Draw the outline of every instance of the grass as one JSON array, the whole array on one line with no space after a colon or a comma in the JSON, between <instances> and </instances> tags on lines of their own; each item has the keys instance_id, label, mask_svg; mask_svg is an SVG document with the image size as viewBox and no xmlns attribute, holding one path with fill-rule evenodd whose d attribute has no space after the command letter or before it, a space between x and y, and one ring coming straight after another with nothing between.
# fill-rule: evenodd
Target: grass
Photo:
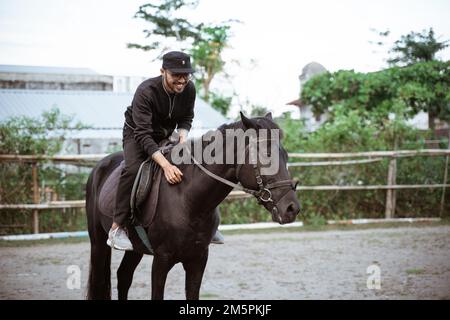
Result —
<instances>
[{"instance_id":1,"label":"grass","mask_svg":"<svg viewBox=\"0 0 450 320\"><path fill-rule=\"evenodd\" d=\"M218 299L219 297L219 295L211 293L207 293L207 292L205 293L201 293L200 296L201 299Z\"/></svg>"},{"instance_id":2,"label":"grass","mask_svg":"<svg viewBox=\"0 0 450 320\"><path fill-rule=\"evenodd\" d=\"M46 245L67 244L73 244L86 242L87 245L89 242L89 237L73 237L71 238L48 239L38 240L13 240L15 241L9 240L0 240L0 248L5 247L34 247L42 245Z\"/></svg>"},{"instance_id":3,"label":"grass","mask_svg":"<svg viewBox=\"0 0 450 320\"><path fill-rule=\"evenodd\" d=\"M408 223L404 222L382 223L378 223L359 225L343 224L345 225L306 225L302 227L282 228L259 229L251 230L227 230L222 232L225 236L230 235L253 234L282 233L316 232L323 231L340 231L363 230L374 229L397 228L401 227L406 228L434 227L439 226L446 226L450 225L450 219L444 219L437 222L426 222ZM26 240L14 241L0 240L0 248L9 247L34 247L42 245L71 244L82 243L86 242L86 245L89 246L89 237L74 237L72 238L37 240Z\"/></svg>"},{"instance_id":4,"label":"grass","mask_svg":"<svg viewBox=\"0 0 450 320\"><path fill-rule=\"evenodd\" d=\"M418 275L426 273L424 269L414 268L412 269L407 269L405 272L409 275Z\"/></svg>"},{"instance_id":5,"label":"grass","mask_svg":"<svg viewBox=\"0 0 450 320\"><path fill-rule=\"evenodd\" d=\"M58 258L38 258L36 261L37 264L41 266L45 266L49 264L58 265L64 264L64 262L62 259Z\"/></svg>"},{"instance_id":6,"label":"grass","mask_svg":"<svg viewBox=\"0 0 450 320\"><path fill-rule=\"evenodd\" d=\"M441 226L450 225L450 219L440 220L442 221L432 222L419 222L411 223L403 222L381 223L375 223L354 225L350 224L322 225L304 225L303 227L281 228L262 229L248 230L233 230L221 231L225 235L254 234L277 233L290 233L307 232L330 231L343 231L375 229L393 228L406 227L412 228L436 226Z\"/></svg>"}]
</instances>

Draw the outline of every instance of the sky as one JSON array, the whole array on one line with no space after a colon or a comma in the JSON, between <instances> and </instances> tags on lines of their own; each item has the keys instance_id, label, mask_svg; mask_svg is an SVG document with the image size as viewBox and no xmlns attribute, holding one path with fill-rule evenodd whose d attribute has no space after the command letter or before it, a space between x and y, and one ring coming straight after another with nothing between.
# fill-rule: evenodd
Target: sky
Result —
<instances>
[{"instance_id":1,"label":"sky","mask_svg":"<svg viewBox=\"0 0 450 320\"><path fill-rule=\"evenodd\" d=\"M193 22L217 23L237 18L241 23L233 25L229 48L225 49L226 71L230 76L229 80L218 78L212 82L213 89L228 94L234 91L237 95L229 116L235 117L241 106L248 112L251 105L262 105L277 115L294 107L285 104L299 97L299 78L304 65L315 60L332 72L344 69L365 72L375 71L386 67L389 45L411 31L419 32L432 27L440 40L450 40L450 0L317 0L311 1L289 0L201 0L198 7L193 10L184 10L183 15ZM0 0L0 64L9 64L90 68L102 74L117 75L133 75L151 77L158 75L161 61L152 61L154 56L140 50L126 49L126 42L146 43L142 32L146 27L144 20L132 18L140 5L149 2L144 0ZM391 33L385 41L389 44L383 48L368 43L380 39L371 29L382 31L389 29ZM439 53L440 59L450 60L450 47Z\"/></svg>"}]
</instances>

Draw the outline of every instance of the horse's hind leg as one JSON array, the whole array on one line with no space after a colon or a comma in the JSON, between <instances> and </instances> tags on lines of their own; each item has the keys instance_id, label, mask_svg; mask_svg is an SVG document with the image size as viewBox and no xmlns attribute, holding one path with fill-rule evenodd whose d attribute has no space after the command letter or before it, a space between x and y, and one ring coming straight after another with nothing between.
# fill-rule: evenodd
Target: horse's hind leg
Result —
<instances>
[{"instance_id":1,"label":"horse's hind leg","mask_svg":"<svg viewBox=\"0 0 450 320\"><path fill-rule=\"evenodd\" d=\"M110 277L111 271L110 267L111 261L111 248L106 244L107 236L103 230L96 230L96 234L94 236L90 231L91 243L91 248L90 265L88 285L88 291L87 298L90 300L111 300L111 282Z\"/></svg>"},{"instance_id":2,"label":"horse's hind leg","mask_svg":"<svg viewBox=\"0 0 450 320\"><path fill-rule=\"evenodd\" d=\"M204 272L206 265L208 257L208 250L207 248L201 256L191 260L188 262L183 262L183 266L186 272L186 279L185 283L186 299L189 300L198 300L199 298L200 289Z\"/></svg>"},{"instance_id":3,"label":"horse's hind leg","mask_svg":"<svg viewBox=\"0 0 450 320\"><path fill-rule=\"evenodd\" d=\"M130 287L132 283L134 272L136 268L140 262L143 256L143 254L132 251L126 251L117 272L118 284L118 300L127 300L128 296L128 292Z\"/></svg>"}]
</instances>

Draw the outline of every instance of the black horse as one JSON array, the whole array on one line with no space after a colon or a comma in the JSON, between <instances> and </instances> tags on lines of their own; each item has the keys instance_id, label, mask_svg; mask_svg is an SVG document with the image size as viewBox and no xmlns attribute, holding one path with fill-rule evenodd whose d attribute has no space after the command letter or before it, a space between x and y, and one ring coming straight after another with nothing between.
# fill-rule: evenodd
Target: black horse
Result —
<instances>
[{"instance_id":1,"label":"black horse","mask_svg":"<svg viewBox=\"0 0 450 320\"><path fill-rule=\"evenodd\" d=\"M183 173L183 182L171 186L165 179L161 179L156 214L153 221L146 231L154 252L151 281L152 285L152 299L163 299L167 274L175 264L181 262L186 272L185 291L187 299L198 299L201 284L208 257L208 248L219 222L219 217L215 209L230 193L235 183L240 183L245 191L252 193L265 208L271 212L273 221L283 224L293 222L300 209L293 184L287 169L287 154L280 142L271 140L276 143L279 154L279 167L274 175L261 175L261 166L248 163L240 164L185 164L177 165ZM87 299L111 299L111 248L106 244L108 231L113 220L100 212L98 202L101 186L123 159L122 152L110 155L99 162L90 174L86 189L86 209L91 248L91 255ZM125 252L117 273L119 299L127 299L134 272L145 252L137 249ZM226 129L241 129L245 131L251 129L279 129L272 119L271 114L265 116L250 119L241 114L241 121L228 125L223 125L217 130L225 136ZM236 146L228 146L224 144L224 153L232 152Z\"/></svg>"}]
</instances>

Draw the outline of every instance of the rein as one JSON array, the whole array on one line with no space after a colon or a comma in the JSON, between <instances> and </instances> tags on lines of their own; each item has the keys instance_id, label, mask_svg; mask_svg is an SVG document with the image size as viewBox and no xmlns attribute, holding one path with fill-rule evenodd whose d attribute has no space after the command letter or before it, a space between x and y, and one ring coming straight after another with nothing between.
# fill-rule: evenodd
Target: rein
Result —
<instances>
[{"instance_id":1,"label":"rein","mask_svg":"<svg viewBox=\"0 0 450 320\"><path fill-rule=\"evenodd\" d=\"M252 165L254 172L258 188L257 190L244 187L244 186L234 183L215 174L210 171L197 161L189 150L190 149L186 149L194 163L206 174L212 178L229 186L252 195L255 196L259 203L271 203L275 206L274 202L272 198L272 190L276 188L287 187L295 191L298 183L291 180L284 180L264 185L260 170L258 163ZM240 182L239 176L241 168L243 164L239 164L236 170L236 179ZM245 152L247 152L249 146L247 146Z\"/></svg>"}]
</instances>

